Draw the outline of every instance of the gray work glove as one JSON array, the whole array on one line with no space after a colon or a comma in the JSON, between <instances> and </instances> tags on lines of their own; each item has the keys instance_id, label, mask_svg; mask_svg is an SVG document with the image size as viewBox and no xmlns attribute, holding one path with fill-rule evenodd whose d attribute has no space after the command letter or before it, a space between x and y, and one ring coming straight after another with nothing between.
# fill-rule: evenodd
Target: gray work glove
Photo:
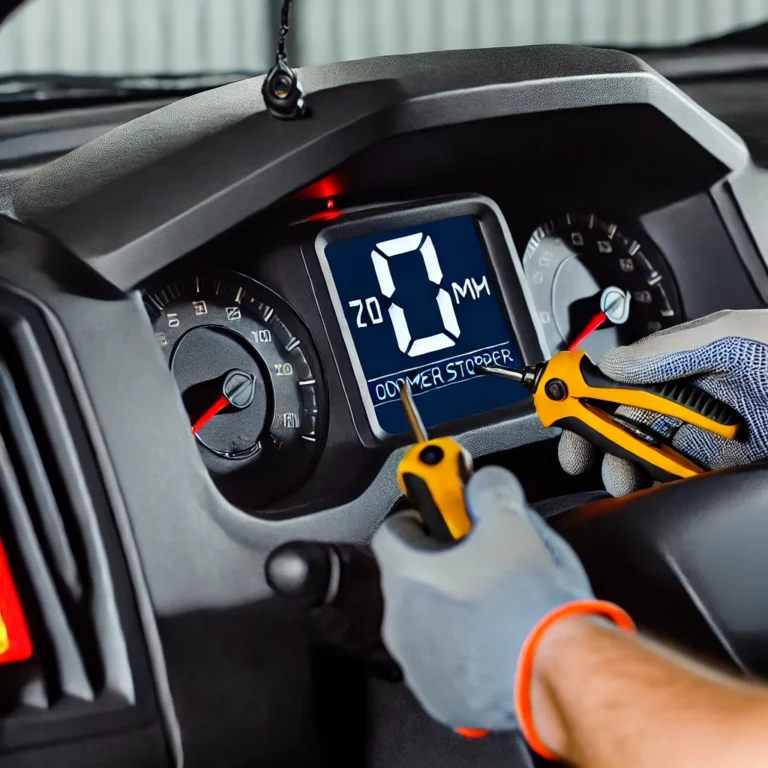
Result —
<instances>
[{"instance_id":1,"label":"gray work glove","mask_svg":"<svg viewBox=\"0 0 768 768\"><path fill-rule=\"evenodd\" d=\"M504 469L489 466L472 477L466 489L467 507L474 524L471 533L463 541L447 547L427 535L416 513L405 512L388 519L374 537L372 546L380 567L384 600L383 638L386 646L402 667L406 683L432 717L449 727L507 731L518 727L513 697L517 663L524 641L543 617L566 603L594 597L586 573L571 547L529 508L518 480Z\"/></svg>"},{"instance_id":2,"label":"gray work glove","mask_svg":"<svg viewBox=\"0 0 768 768\"><path fill-rule=\"evenodd\" d=\"M747 436L744 440L729 441L673 419L637 409L621 408L618 413L645 424L671 440L673 447L709 469L719 469L750 463L768 458L768 310L725 311L657 333L631 346L609 350L600 358L599 367L608 376L617 381L634 384L657 383L690 376L698 387L736 409L747 423ZM607 490L614 496L621 496L648 485L650 481L636 466L621 458L605 455L602 466L602 476ZM599 457L599 449L576 434L565 431L559 443L559 461L568 474L577 475L589 468Z\"/></svg>"}]
</instances>

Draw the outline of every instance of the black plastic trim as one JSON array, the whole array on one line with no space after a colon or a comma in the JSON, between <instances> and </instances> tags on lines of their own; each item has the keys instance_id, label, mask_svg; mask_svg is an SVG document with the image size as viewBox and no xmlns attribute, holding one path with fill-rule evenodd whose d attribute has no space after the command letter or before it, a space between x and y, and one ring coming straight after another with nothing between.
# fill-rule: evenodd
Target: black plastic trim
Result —
<instances>
[{"instance_id":1,"label":"black plastic trim","mask_svg":"<svg viewBox=\"0 0 768 768\"><path fill-rule=\"evenodd\" d=\"M77 362L73 348L59 317L37 297L15 285L4 284L4 288L35 308L39 315L52 344L50 354L56 354L71 388L71 393L81 418L84 431L91 446L112 515L133 589L135 608L140 620L164 731L166 743L172 764L181 766L184 762L181 732L172 697L165 659L155 614L131 519L109 451L81 369ZM38 241L35 234L32 241Z\"/></svg>"},{"instance_id":2,"label":"black plastic trim","mask_svg":"<svg viewBox=\"0 0 768 768\"><path fill-rule=\"evenodd\" d=\"M710 194L725 227L753 283L755 290L764 304L768 306L768 264L761 258L757 238L759 233L750 231L747 226L739 208L736 193L732 185L727 181L713 187Z\"/></svg>"},{"instance_id":3,"label":"black plastic trim","mask_svg":"<svg viewBox=\"0 0 768 768\"><path fill-rule=\"evenodd\" d=\"M52 235L119 287L130 288L172 261L315 178L320 177L362 149L391 136L432 127L503 116L612 105L649 104L661 112L723 165L724 174L749 168L749 153L739 137L637 58L626 53L569 46L539 46L386 57L321 67L300 72L308 92L306 103L312 117L288 124L269 118L260 93L262 78L239 82L180 101L115 130L34 173L16 188L13 203L19 219Z\"/></svg>"}]
</instances>

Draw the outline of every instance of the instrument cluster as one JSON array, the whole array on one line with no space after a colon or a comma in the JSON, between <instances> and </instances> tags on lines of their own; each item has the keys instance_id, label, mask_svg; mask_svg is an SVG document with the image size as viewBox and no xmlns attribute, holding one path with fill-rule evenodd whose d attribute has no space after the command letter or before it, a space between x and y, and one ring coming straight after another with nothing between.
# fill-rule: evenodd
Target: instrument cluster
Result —
<instances>
[{"instance_id":1,"label":"instrument cluster","mask_svg":"<svg viewBox=\"0 0 768 768\"><path fill-rule=\"evenodd\" d=\"M314 468L325 439L328 410L324 377L313 339L297 312L273 291L246 276L230 271L203 270L181 275L163 285L146 289L143 300L160 346L177 385L203 460L220 491L235 504L247 508L259 508L285 495L302 483Z\"/></svg>"},{"instance_id":2,"label":"instrument cluster","mask_svg":"<svg viewBox=\"0 0 768 768\"><path fill-rule=\"evenodd\" d=\"M176 381L202 459L221 492L241 509L260 510L300 489L315 471L326 444L330 419L347 406L362 444L390 450L408 441L408 423L400 401L400 387L407 383L427 427L457 434L480 423L496 423L529 396L519 383L481 375L480 368L533 365L563 349L584 349L595 362L608 347L627 344L681 321L681 307L674 281L661 253L645 238L628 234L595 213L566 213L526 232L527 243L515 243L504 214L494 201L476 194L356 212L304 225L301 248L321 322L308 322L309 307L292 305L272 288L235 271L205 268L181 272L143 290L144 303L169 368ZM330 405L326 378L330 371L340 376L347 402ZM327 333L331 354L320 355L315 338Z\"/></svg>"}]
</instances>

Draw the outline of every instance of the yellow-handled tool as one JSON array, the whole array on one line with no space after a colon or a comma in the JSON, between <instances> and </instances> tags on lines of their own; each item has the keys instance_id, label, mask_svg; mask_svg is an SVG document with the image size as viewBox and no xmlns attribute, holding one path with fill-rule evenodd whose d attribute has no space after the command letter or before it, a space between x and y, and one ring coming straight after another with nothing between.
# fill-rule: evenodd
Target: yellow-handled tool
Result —
<instances>
[{"instance_id":1,"label":"yellow-handled tool","mask_svg":"<svg viewBox=\"0 0 768 768\"><path fill-rule=\"evenodd\" d=\"M464 488L473 471L471 456L452 438L430 439L415 405L410 387L406 382L400 386L400 393L407 417L415 436L416 445L407 452L399 464L398 482L412 508L420 513L429 532L434 537L443 541L455 541L467 535L471 529L471 521L466 509L464 494Z\"/></svg>"},{"instance_id":2,"label":"yellow-handled tool","mask_svg":"<svg viewBox=\"0 0 768 768\"><path fill-rule=\"evenodd\" d=\"M625 458L642 466L654 479L662 481L693 476L706 470L667 444L660 436L643 425L615 416L615 410L620 406L636 407L678 419L726 439L737 439L745 427L741 417L734 409L709 395L686 380L677 380L658 384L634 385L617 382L605 376L584 352L560 352L549 361L523 369L478 367L477 371L482 374L502 376L519 382L533 393L536 411L545 427L557 426L579 434L608 453Z\"/></svg>"}]
</instances>

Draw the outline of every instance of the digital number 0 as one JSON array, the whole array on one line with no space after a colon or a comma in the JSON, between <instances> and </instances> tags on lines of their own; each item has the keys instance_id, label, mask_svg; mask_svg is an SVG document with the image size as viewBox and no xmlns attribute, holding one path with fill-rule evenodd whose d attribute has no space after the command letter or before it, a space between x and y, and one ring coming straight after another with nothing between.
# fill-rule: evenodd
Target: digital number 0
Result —
<instances>
[{"instance_id":1,"label":"digital number 0","mask_svg":"<svg viewBox=\"0 0 768 768\"><path fill-rule=\"evenodd\" d=\"M417 339L412 338L404 310L394 302L390 303L389 312L399 349L410 357L417 357L454 346L461 332L450 295L445 289L441 288L435 297L445 332ZM381 292L389 300L396 291L388 261L392 257L412 252L419 253L423 259L430 282L439 286L444 278L431 237L419 233L378 243L371 255Z\"/></svg>"}]
</instances>

